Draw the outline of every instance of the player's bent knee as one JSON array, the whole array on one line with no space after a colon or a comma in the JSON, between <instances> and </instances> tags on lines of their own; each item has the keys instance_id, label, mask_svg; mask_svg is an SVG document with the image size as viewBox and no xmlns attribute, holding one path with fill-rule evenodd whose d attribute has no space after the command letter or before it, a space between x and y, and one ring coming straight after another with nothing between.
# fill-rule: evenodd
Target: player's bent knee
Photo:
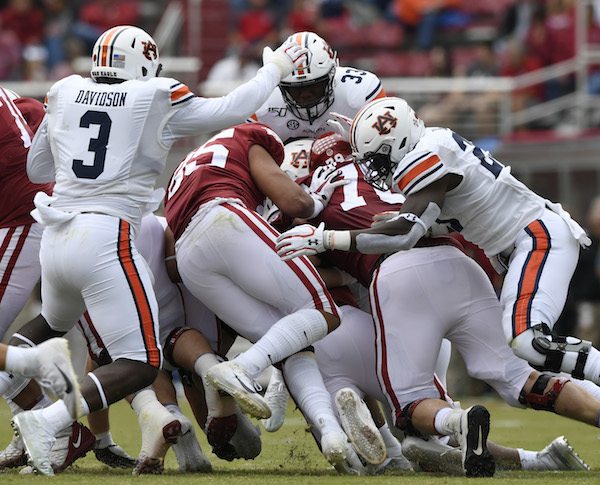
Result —
<instances>
[{"instance_id":1,"label":"player's bent knee","mask_svg":"<svg viewBox=\"0 0 600 485\"><path fill-rule=\"evenodd\" d=\"M524 388L521 392L519 400L522 404L527 405L536 410L542 410L556 412L555 407L556 401L564 387L571 380L551 376L547 374L541 374L533 385L529 393Z\"/></svg>"},{"instance_id":2,"label":"player's bent knee","mask_svg":"<svg viewBox=\"0 0 600 485\"><path fill-rule=\"evenodd\" d=\"M178 327L171 332L168 336L165 343L163 350L163 354L166 361L174 367L179 368L180 366L176 363L173 355L176 344L178 340L183 334L192 329L188 327Z\"/></svg>"},{"instance_id":3,"label":"player's bent knee","mask_svg":"<svg viewBox=\"0 0 600 485\"><path fill-rule=\"evenodd\" d=\"M414 411L419 404L426 399L419 399L412 402L403 407L396 419L396 427L405 433L406 435L411 436L423 437L423 434L413 425L412 418Z\"/></svg>"}]
</instances>

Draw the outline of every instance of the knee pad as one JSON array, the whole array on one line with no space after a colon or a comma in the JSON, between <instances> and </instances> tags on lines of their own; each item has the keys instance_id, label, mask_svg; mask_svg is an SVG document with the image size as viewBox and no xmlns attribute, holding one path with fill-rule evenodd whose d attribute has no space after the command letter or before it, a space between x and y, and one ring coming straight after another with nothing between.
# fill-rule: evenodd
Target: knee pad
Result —
<instances>
[{"instance_id":1,"label":"knee pad","mask_svg":"<svg viewBox=\"0 0 600 485\"><path fill-rule=\"evenodd\" d=\"M555 412L555 403L565 384L570 381L568 379L558 378L550 390L546 392L545 391L548 382L554 377L547 374L541 374L534 384L530 392L521 391L519 401L521 404L528 405L533 409Z\"/></svg>"},{"instance_id":2,"label":"knee pad","mask_svg":"<svg viewBox=\"0 0 600 485\"><path fill-rule=\"evenodd\" d=\"M412 415L415 409L424 399L419 399L403 407L399 414L396 418L396 427L409 436L423 437L422 433L415 428L412 423Z\"/></svg>"},{"instance_id":3,"label":"knee pad","mask_svg":"<svg viewBox=\"0 0 600 485\"><path fill-rule=\"evenodd\" d=\"M544 370L557 373L561 371L564 357L568 353L577 354L574 365L572 370L563 370L570 373L575 378L580 379L584 378L584 368L591 346L591 342L582 340L574 337L558 336L559 337L552 336L549 327L543 323L533 327L534 337L532 345L535 350L546 355L546 360L544 364Z\"/></svg>"},{"instance_id":4,"label":"knee pad","mask_svg":"<svg viewBox=\"0 0 600 485\"><path fill-rule=\"evenodd\" d=\"M174 362L173 355L174 347L178 339L186 332L192 329L185 327L178 327L171 332L168 336L165 343L163 350L163 354L166 361L174 367L178 369L180 367Z\"/></svg>"},{"instance_id":5,"label":"knee pad","mask_svg":"<svg viewBox=\"0 0 600 485\"><path fill-rule=\"evenodd\" d=\"M569 373L575 378L584 379L584 368L592 345L591 342L572 337L560 336L553 336L547 324L541 323L530 328L533 334L530 344L524 338L521 342L518 335L513 341L513 349L516 355L526 360L537 369L556 373L563 372ZM566 361L562 363L566 356Z\"/></svg>"}]
</instances>

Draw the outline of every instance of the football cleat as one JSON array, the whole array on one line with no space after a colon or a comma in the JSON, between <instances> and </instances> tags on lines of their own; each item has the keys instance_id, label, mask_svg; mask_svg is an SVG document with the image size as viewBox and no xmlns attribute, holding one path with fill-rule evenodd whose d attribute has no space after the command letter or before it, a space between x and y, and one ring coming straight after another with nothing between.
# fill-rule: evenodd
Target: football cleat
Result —
<instances>
[{"instance_id":1,"label":"football cleat","mask_svg":"<svg viewBox=\"0 0 600 485\"><path fill-rule=\"evenodd\" d=\"M133 475L144 474L161 474L164 470L164 459L167 451L178 439L182 434L181 422L177 419L163 406L158 401L154 401L143 408L138 417L138 419L142 434L142 447L133 471Z\"/></svg>"},{"instance_id":2,"label":"football cleat","mask_svg":"<svg viewBox=\"0 0 600 485\"><path fill-rule=\"evenodd\" d=\"M0 452L0 469L21 467L27 464L27 456L21 440L17 435L13 435L13 438L6 448Z\"/></svg>"},{"instance_id":3,"label":"football cleat","mask_svg":"<svg viewBox=\"0 0 600 485\"><path fill-rule=\"evenodd\" d=\"M261 453L262 447L260 427L252 423L248 416L242 413L238 408L236 412L238 419L237 428L235 433L230 442L235 449L238 458L242 458L246 460L254 459Z\"/></svg>"},{"instance_id":4,"label":"football cleat","mask_svg":"<svg viewBox=\"0 0 600 485\"><path fill-rule=\"evenodd\" d=\"M95 444L93 451L98 461L99 461L113 468L132 469L136 464L136 460L125 452L121 447L114 443L102 448L98 447L99 439Z\"/></svg>"},{"instance_id":5,"label":"football cleat","mask_svg":"<svg viewBox=\"0 0 600 485\"><path fill-rule=\"evenodd\" d=\"M287 409L287 405L289 397L289 392L284 382L282 372L275 368L273 368L269 384L265 393L264 398L272 413L270 418L262 420L262 424L265 430L269 432L274 432L280 429L284 422Z\"/></svg>"},{"instance_id":6,"label":"football cleat","mask_svg":"<svg viewBox=\"0 0 600 485\"><path fill-rule=\"evenodd\" d=\"M63 400L68 410L71 417L75 420L81 415L81 394L79 388L79 383L73 368L67 339L61 338L52 338L38 345L37 347L39 351L37 359L39 367L39 376L36 378L42 388L49 390L56 397Z\"/></svg>"},{"instance_id":7,"label":"football cleat","mask_svg":"<svg viewBox=\"0 0 600 485\"><path fill-rule=\"evenodd\" d=\"M95 438L91 431L85 426L78 422L74 423L60 431L56 436L56 440L53 444L50 451L50 460L54 473L59 473L69 466L76 460L86 455L93 447L95 443Z\"/></svg>"},{"instance_id":8,"label":"football cleat","mask_svg":"<svg viewBox=\"0 0 600 485\"><path fill-rule=\"evenodd\" d=\"M341 431L332 432L324 434L321 439L321 449L322 453L330 464L334 466L338 471L338 468L344 468L344 463L349 453L349 443L346 434L340 430Z\"/></svg>"},{"instance_id":9,"label":"football cleat","mask_svg":"<svg viewBox=\"0 0 600 485\"><path fill-rule=\"evenodd\" d=\"M209 369L206 375L206 380L217 390L221 390L233 397L241 410L246 413L258 419L268 419L271 415L271 411L268 405L262 396L258 393L261 389L260 385L252 378L248 374L239 364L231 361L227 361L218 364Z\"/></svg>"},{"instance_id":10,"label":"football cleat","mask_svg":"<svg viewBox=\"0 0 600 485\"><path fill-rule=\"evenodd\" d=\"M490 427L490 416L488 410L484 407L480 405L475 405L461 412L459 428L455 434L456 439L461 449L462 455L463 468L467 477L490 477L494 475L495 469L495 461L493 456L487 447L487 439Z\"/></svg>"},{"instance_id":11,"label":"football cleat","mask_svg":"<svg viewBox=\"0 0 600 485\"><path fill-rule=\"evenodd\" d=\"M461 450L447 445L443 443L436 437L430 437L426 440L415 436L407 436L402 442L402 453L411 464L413 469L418 472L441 472L456 476L464 476Z\"/></svg>"},{"instance_id":12,"label":"football cleat","mask_svg":"<svg viewBox=\"0 0 600 485\"><path fill-rule=\"evenodd\" d=\"M195 432L193 423L185 415L179 415L178 418L181 424L181 428L182 434L172 447L177 459L180 473L190 473L197 472L206 473L212 471L212 466L209 460L203 453Z\"/></svg>"},{"instance_id":13,"label":"football cleat","mask_svg":"<svg viewBox=\"0 0 600 485\"><path fill-rule=\"evenodd\" d=\"M570 445L564 436L560 436L554 440L547 446L537 453L537 459L536 464L532 469L542 471L549 470L556 471L560 470L567 471L589 471L590 467L582 460Z\"/></svg>"},{"instance_id":14,"label":"football cleat","mask_svg":"<svg viewBox=\"0 0 600 485\"><path fill-rule=\"evenodd\" d=\"M21 439L28 457L28 462L39 474L44 475L53 476L54 474L50 459L51 448L55 438L45 420L41 414L41 410L33 410L21 412L12 418L11 423L16 433Z\"/></svg>"},{"instance_id":15,"label":"football cleat","mask_svg":"<svg viewBox=\"0 0 600 485\"><path fill-rule=\"evenodd\" d=\"M238 418L236 414L220 417L207 416L205 431L208 443L214 448L221 448L227 444L235 434L237 428Z\"/></svg>"},{"instance_id":16,"label":"football cleat","mask_svg":"<svg viewBox=\"0 0 600 485\"><path fill-rule=\"evenodd\" d=\"M357 393L352 388L342 388L336 393L335 400L342 426L350 441L354 446L357 452L370 464L377 465L383 463L386 458L386 446L382 436L377 427L367 406Z\"/></svg>"}]
</instances>

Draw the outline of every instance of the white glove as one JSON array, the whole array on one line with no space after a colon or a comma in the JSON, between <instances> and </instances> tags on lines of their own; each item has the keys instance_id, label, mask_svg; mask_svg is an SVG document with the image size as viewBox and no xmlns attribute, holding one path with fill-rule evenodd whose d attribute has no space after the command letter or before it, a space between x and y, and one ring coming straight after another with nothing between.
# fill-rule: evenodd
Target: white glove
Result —
<instances>
[{"instance_id":1,"label":"white glove","mask_svg":"<svg viewBox=\"0 0 600 485\"><path fill-rule=\"evenodd\" d=\"M344 137L348 141L350 141L350 130L353 120L353 119L341 114L333 112L330 112L330 114L334 119L329 119L325 122L334 129L338 133Z\"/></svg>"},{"instance_id":2,"label":"white glove","mask_svg":"<svg viewBox=\"0 0 600 485\"><path fill-rule=\"evenodd\" d=\"M342 171L338 169L335 165L326 165L320 167L313 173L311 183L308 192L311 197L315 200L315 203L320 202L322 206L321 211L329 202L332 195L337 187L350 183L350 180L343 179ZM319 214L315 213L311 218Z\"/></svg>"},{"instance_id":3,"label":"white glove","mask_svg":"<svg viewBox=\"0 0 600 485\"><path fill-rule=\"evenodd\" d=\"M280 79L283 79L288 76L297 68L307 61L307 57L308 49L299 45L294 42L286 42L274 51L267 45L263 50L263 64L273 63L280 69Z\"/></svg>"},{"instance_id":4,"label":"white glove","mask_svg":"<svg viewBox=\"0 0 600 485\"><path fill-rule=\"evenodd\" d=\"M323 252L327 249L325 239L328 239L328 234L332 231L325 231L323 221L317 228L309 224L305 224L297 226L281 234L277 239L276 249L278 254L282 260L286 261L296 257L314 255Z\"/></svg>"},{"instance_id":5,"label":"white glove","mask_svg":"<svg viewBox=\"0 0 600 485\"><path fill-rule=\"evenodd\" d=\"M373 221L370 227L377 227L392 221L398 217L400 211L384 211L384 212L373 215Z\"/></svg>"}]
</instances>

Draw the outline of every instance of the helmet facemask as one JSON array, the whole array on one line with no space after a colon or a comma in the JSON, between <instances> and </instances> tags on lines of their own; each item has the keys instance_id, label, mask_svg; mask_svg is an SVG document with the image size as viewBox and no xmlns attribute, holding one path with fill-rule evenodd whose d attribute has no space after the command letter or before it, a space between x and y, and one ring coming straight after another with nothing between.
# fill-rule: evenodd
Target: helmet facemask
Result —
<instances>
[{"instance_id":1,"label":"helmet facemask","mask_svg":"<svg viewBox=\"0 0 600 485\"><path fill-rule=\"evenodd\" d=\"M369 152L361 159L356 159L355 162L361 170L365 181L375 188L382 191L386 191L391 188L393 181L393 176L394 170L397 164L393 162L390 155L392 148L389 144L382 144L376 152Z\"/></svg>"},{"instance_id":2,"label":"helmet facemask","mask_svg":"<svg viewBox=\"0 0 600 485\"><path fill-rule=\"evenodd\" d=\"M335 67L332 67L326 76L320 78L315 80L299 81L292 83L287 83L281 82L279 86L288 109L298 118L312 123L316 119L325 114L334 101L334 85ZM301 91L310 90L315 94L308 100L303 100Z\"/></svg>"}]
</instances>

